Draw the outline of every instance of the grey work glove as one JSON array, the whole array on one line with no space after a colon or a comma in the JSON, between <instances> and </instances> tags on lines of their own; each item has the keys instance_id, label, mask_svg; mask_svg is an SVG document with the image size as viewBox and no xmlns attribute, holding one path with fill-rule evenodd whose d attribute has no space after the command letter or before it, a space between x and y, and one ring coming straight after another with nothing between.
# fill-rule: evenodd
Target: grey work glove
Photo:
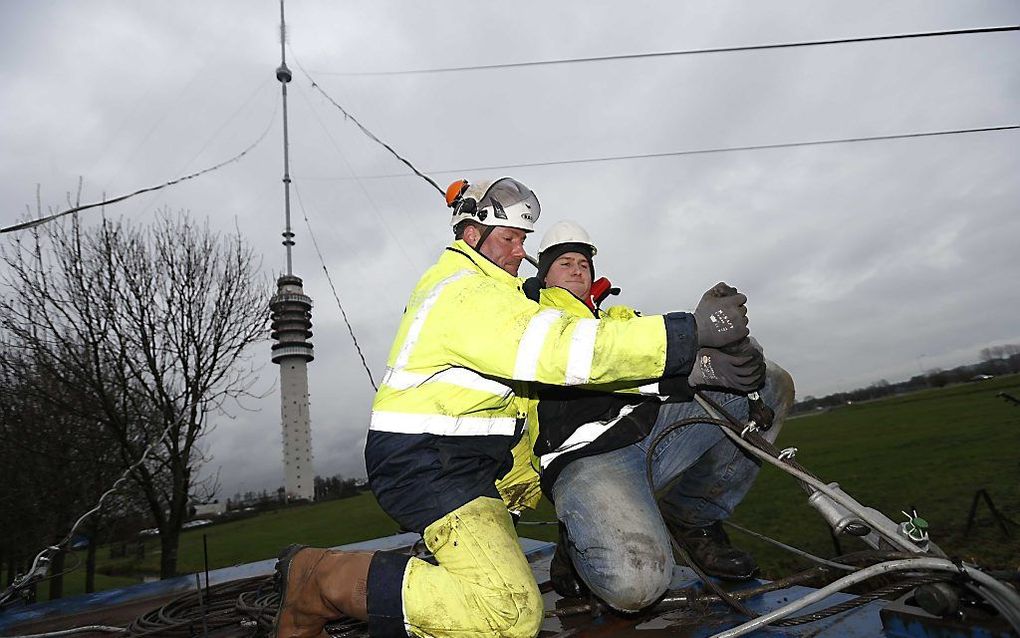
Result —
<instances>
[{"instance_id":1,"label":"grey work glove","mask_svg":"<svg viewBox=\"0 0 1020 638\"><path fill-rule=\"evenodd\" d=\"M747 355L754 351L763 355L763 349L759 342L753 337L750 336L737 342L719 349L728 354L737 355Z\"/></svg>"},{"instance_id":2,"label":"grey work glove","mask_svg":"<svg viewBox=\"0 0 1020 638\"><path fill-rule=\"evenodd\" d=\"M721 349L723 353L738 357L750 357L752 362L755 367L755 375L760 375L760 379L753 390L760 390L764 385L765 381L766 365L762 347L755 338L750 336L736 343L732 344Z\"/></svg>"},{"instance_id":3,"label":"grey work glove","mask_svg":"<svg viewBox=\"0 0 1020 638\"><path fill-rule=\"evenodd\" d=\"M698 332L699 346L703 348L721 348L739 341L749 335L747 324L746 296L721 281L703 295L694 313Z\"/></svg>"},{"instance_id":4,"label":"grey work glove","mask_svg":"<svg viewBox=\"0 0 1020 638\"><path fill-rule=\"evenodd\" d=\"M762 352L754 347L748 338L724 351L713 348L700 348L692 371L688 378L689 384L693 387L709 387L735 391L741 393L749 393L761 388L765 380L765 361Z\"/></svg>"}]
</instances>

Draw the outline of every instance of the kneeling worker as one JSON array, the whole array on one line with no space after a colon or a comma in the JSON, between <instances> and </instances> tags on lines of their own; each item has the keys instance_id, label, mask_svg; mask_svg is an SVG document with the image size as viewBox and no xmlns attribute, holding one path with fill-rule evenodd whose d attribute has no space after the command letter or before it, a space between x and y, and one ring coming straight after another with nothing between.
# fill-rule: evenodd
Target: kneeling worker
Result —
<instances>
[{"instance_id":1,"label":"kneeling worker","mask_svg":"<svg viewBox=\"0 0 1020 638\"><path fill-rule=\"evenodd\" d=\"M292 547L278 561L282 601L276 624L276 636L320 636L325 623L344 615L367 620L372 636L506 636L526 638L537 634L543 618L543 601L495 482L511 468L511 450L524 434L531 382L553 385L601 385L690 375L700 343L721 347L748 335L743 295L703 298L696 316L718 318L714 323L695 321L695 315L679 312L606 323L539 306L523 295L517 273L525 254L523 243L540 214L539 201L526 186L508 177L490 183L471 185L458 181L447 191L455 240L417 283L407 303L374 404L365 452L370 484L382 508L404 528L421 533L438 565L395 552L359 553Z\"/></svg>"},{"instance_id":2,"label":"kneeling worker","mask_svg":"<svg viewBox=\"0 0 1020 638\"><path fill-rule=\"evenodd\" d=\"M669 434L655 448L650 485L645 471L649 444L667 427L678 420L708 416L693 399L693 389L712 390L712 398L740 419L747 419L746 393L760 389L765 402L775 410L774 425L765 435L773 441L793 400L793 384L788 374L774 363L767 364L748 338L723 350L702 345L691 375L671 378L643 389L647 394L594 392L589 389L536 385L538 434L534 436L535 453L540 459L543 492L554 502L561 525L560 541L550 569L553 585L562 596L580 596L586 587L611 606L622 611L637 611L655 602L669 586L674 564L670 533L706 574L732 580L751 578L758 568L750 555L730 545L721 523L746 494L760 467L712 424L698 422ZM585 229L574 222L559 222L547 232L541 244L538 275L524 284L528 295L541 304L581 318L601 317L604 322L628 321L639 315L620 305L601 312L591 294L596 248ZM696 312L699 328L705 317Z\"/></svg>"}]
</instances>

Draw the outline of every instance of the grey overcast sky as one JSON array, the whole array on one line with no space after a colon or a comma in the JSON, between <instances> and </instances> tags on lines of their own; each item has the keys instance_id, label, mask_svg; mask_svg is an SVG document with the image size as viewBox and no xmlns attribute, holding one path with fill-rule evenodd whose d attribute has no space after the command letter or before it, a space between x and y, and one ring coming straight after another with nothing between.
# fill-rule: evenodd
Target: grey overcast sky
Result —
<instances>
[{"instance_id":1,"label":"grey overcast sky","mask_svg":"<svg viewBox=\"0 0 1020 638\"><path fill-rule=\"evenodd\" d=\"M418 69L761 44L1019 24L1020 4L1013 0L822 1L432 2L290 0L288 4L291 148L296 239L295 270L314 299L315 361L309 366L314 462L319 475L364 476L362 453L372 393L310 241L306 215L374 373L379 376L405 300L418 277L449 240L448 214L437 193L363 135L312 87L301 67L362 122L441 182L513 175L533 188L544 206L538 232L561 219L581 220L599 244L596 269L624 287L619 301L650 312L692 309L705 289L722 279L747 292L753 334L796 378L799 396L820 395L975 360L985 345L1020 341L1020 132L1010 131L891 141L481 171L462 168L1020 124L1020 36L1017 32L438 74L349 75L356 72ZM232 157L272 125L269 135L248 157L213 174L111 207L106 214L147 222L158 208L187 209L223 232L238 227L263 255L267 276L275 278L284 266L281 114L278 109L279 5L275 0L197 1L3 0L0 13L0 150L0 225L21 221L40 184L43 206L60 207L82 176L86 202L156 184ZM259 387L268 395L218 417L206 441L226 497L238 490L273 488L283 483L277 376L265 341L252 354L265 362Z\"/></svg>"}]
</instances>

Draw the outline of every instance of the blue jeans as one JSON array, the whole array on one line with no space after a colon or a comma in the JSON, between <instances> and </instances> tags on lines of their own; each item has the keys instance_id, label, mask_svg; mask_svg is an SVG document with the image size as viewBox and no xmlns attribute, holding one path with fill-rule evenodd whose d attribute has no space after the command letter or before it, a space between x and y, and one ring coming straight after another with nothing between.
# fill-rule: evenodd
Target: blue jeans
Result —
<instances>
[{"instance_id":1,"label":"blue jeans","mask_svg":"<svg viewBox=\"0 0 1020 638\"><path fill-rule=\"evenodd\" d=\"M674 560L669 534L663 519L689 526L704 526L728 517L750 489L760 466L730 441L715 424L696 423L672 432L656 445L652 458L652 485L646 478L646 458L649 444L669 425L681 419L707 416L699 404L692 402L663 404L651 434L641 441L615 451L574 460L562 470L552 489L558 518L567 526L568 552L578 572L592 592L615 609L634 612L653 603L663 594L672 579ZM793 399L793 381L785 370L769 361L766 384L760 395L776 412L775 424L764 436L773 442ZM710 396L738 419L747 420L747 402L744 396L712 392Z\"/></svg>"}]
</instances>

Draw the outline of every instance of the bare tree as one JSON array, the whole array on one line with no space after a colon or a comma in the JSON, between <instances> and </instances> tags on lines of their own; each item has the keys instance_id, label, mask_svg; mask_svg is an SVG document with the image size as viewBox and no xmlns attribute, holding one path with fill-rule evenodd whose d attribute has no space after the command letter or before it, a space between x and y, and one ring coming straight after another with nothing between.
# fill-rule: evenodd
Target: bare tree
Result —
<instances>
[{"instance_id":1,"label":"bare tree","mask_svg":"<svg viewBox=\"0 0 1020 638\"><path fill-rule=\"evenodd\" d=\"M248 393L257 372L249 360L248 347L266 334L268 287L259 273L259 262L239 233L224 237L193 221L187 214L162 212L148 228L108 219L86 228L73 218L69 224L48 224L0 251L7 267L3 282L7 286L0 301L0 326L9 342L26 351L35 369L52 381L33 390L39 398L76 417L100 423L114 441L120 468L132 467L150 444L156 443L146 462L136 467L131 474L161 535L161 577L176 573L179 532L186 519L189 495L209 487L196 477L205 457L198 441L208 429L208 415ZM87 397L85 401L67 400L78 393Z\"/></svg>"}]
</instances>

